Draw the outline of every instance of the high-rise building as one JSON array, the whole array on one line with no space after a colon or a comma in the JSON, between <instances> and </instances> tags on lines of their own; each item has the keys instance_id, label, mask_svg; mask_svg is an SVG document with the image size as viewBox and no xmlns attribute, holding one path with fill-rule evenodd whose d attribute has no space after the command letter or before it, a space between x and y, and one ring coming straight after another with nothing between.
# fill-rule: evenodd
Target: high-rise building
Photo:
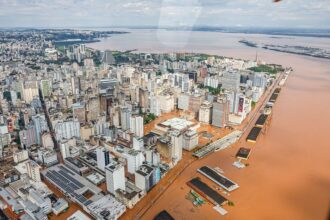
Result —
<instances>
[{"instance_id":1,"label":"high-rise building","mask_svg":"<svg viewBox=\"0 0 330 220\"><path fill-rule=\"evenodd\" d=\"M29 104L32 101L34 97L39 97L39 94L38 85L37 81L25 81L21 83L21 85L22 97L25 102Z\"/></svg>"},{"instance_id":2,"label":"high-rise building","mask_svg":"<svg viewBox=\"0 0 330 220\"><path fill-rule=\"evenodd\" d=\"M133 149L139 151L143 149L144 145L144 141L142 137L134 136L133 139Z\"/></svg>"},{"instance_id":3,"label":"high-rise building","mask_svg":"<svg viewBox=\"0 0 330 220\"><path fill-rule=\"evenodd\" d=\"M189 108L189 102L190 96L187 94L181 94L179 95L178 96L178 109L184 110L188 110Z\"/></svg>"},{"instance_id":4,"label":"high-rise building","mask_svg":"<svg viewBox=\"0 0 330 220\"><path fill-rule=\"evenodd\" d=\"M232 72L228 71L224 73L222 79L222 88L228 90L233 91L237 91L239 89L240 83L240 73L238 72Z\"/></svg>"},{"instance_id":5,"label":"high-rise building","mask_svg":"<svg viewBox=\"0 0 330 220\"><path fill-rule=\"evenodd\" d=\"M212 125L216 126L217 127L223 127L227 124L228 120L228 116L229 112L228 109L229 107L228 102L226 98L222 98L224 99L218 99L218 101L213 103L212 120Z\"/></svg>"},{"instance_id":6,"label":"high-rise building","mask_svg":"<svg viewBox=\"0 0 330 220\"><path fill-rule=\"evenodd\" d=\"M152 149L144 151L146 152L146 162L151 165L158 166L160 163L160 153L155 150L151 150Z\"/></svg>"},{"instance_id":7,"label":"high-rise building","mask_svg":"<svg viewBox=\"0 0 330 220\"><path fill-rule=\"evenodd\" d=\"M93 96L94 97L90 97L88 101L87 108L88 112L87 117L88 121L93 121L97 120L97 119L100 114L100 106L99 99L97 97Z\"/></svg>"},{"instance_id":8,"label":"high-rise building","mask_svg":"<svg viewBox=\"0 0 330 220\"><path fill-rule=\"evenodd\" d=\"M159 181L160 177L160 174L158 179L156 176L158 175L154 174L155 170L154 167L144 164L139 167L139 168L135 173L135 185L142 190L146 192L148 192L151 188L153 186Z\"/></svg>"},{"instance_id":9,"label":"high-rise building","mask_svg":"<svg viewBox=\"0 0 330 220\"><path fill-rule=\"evenodd\" d=\"M144 121L142 116L131 116L130 121L130 128L131 132L135 134L135 135L139 137L143 137L144 133Z\"/></svg>"},{"instance_id":10,"label":"high-rise building","mask_svg":"<svg viewBox=\"0 0 330 220\"><path fill-rule=\"evenodd\" d=\"M242 105L239 107L239 103L243 101L239 99L242 98L244 99L245 95L241 93L232 91L228 91L230 92L226 92L226 96L229 103L229 107L230 113L237 114L238 114L240 108L242 108Z\"/></svg>"},{"instance_id":11,"label":"high-rise building","mask_svg":"<svg viewBox=\"0 0 330 220\"><path fill-rule=\"evenodd\" d=\"M65 121L60 121L56 123L54 127L56 139L58 140L69 139L73 137L80 138L80 124L78 120L76 119L69 119Z\"/></svg>"},{"instance_id":12,"label":"high-rise building","mask_svg":"<svg viewBox=\"0 0 330 220\"><path fill-rule=\"evenodd\" d=\"M196 130L187 130L183 135L183 148L186 150L190 151L194 149L194 148L198 146L198 132L197 134Z\"/></svg>"},{"instance_id":13,"label":"high-rise building","mask_svg":"<svg viewBox=\"0 0 330 220\"><path fill-rule=\"evenodd\" d=\"M218 88L219 84L219 80L217 76L213 76L209 77L206 77L204 80L204 86L208 86L214 88Z\"/></svg>"},{"instance_id":14,"label":"high-rise building","mask_svg":"<svg viewBox=\"0 0 330 220\"><path fill-rule=\"evenodd\" d=\"M86 122L86 113L84 104L80 103L74 103L72 106L72 108L73 116L78 119L79 123L81 124L85 124Z\"/></svg>"},{"instance_id":15,"label":"high-rise building","mask_svg":"<svg viewBox=\"0 0 330 220\"><path fill-rule=\"evenodd\" d=\"M182 157L183 139L181 132L177 130L170 130L169 132L170 140L171 138L170 145L170 155L175 164L179 161L180 161Z\"/></svg>"},{"instance_id":16,"label":"high-rise building","mask_svg":"<svg viewBox=\"0 0 330 220\"><path fill-rule=\"evenodd\" d=\"M162 113L168 113L172 111L173 111L175 106L173 105L175 104L174 97L172 94L164 93L160 95L159 96L160 108Z\"/></svg>"},{"instance_id":17,"label":"high-rise building","mask_svg":"<svg viewBox=\"0 0 330 220\"><path fill-rule=\"evenodd\" d=\"M35 127L36 139L38 144L40 145L41 143L41 136L43 132L48 132L49 130L47 123L47 122L44 115L38 115L40 114L32 116L32 120Z\"/></svg>"},{"instance_id":18,"label":"high-rise building","mask_svg":"<svg viewBox=\"0 0 330 220\"><path fill-rule=\"evenodd\" d=\"M38 159L43 165L48 167L54 165L58 163L58 160L56 151L50 149L44 148L39 148L38 151Z\"/></svg>"},{"instance_id":19,"label":"high-rise building","mask_svg":"<svg viewBox=\"0 0 330 220\"><path fill-rule=\"evenodd\" d=\"M25 126L25 129L21 130L19 133L20 138L22 147L25 149L31 147L33 145L37 144L37 138L40 134L37 135L35 127L37 127L36 126L32 124Z\"/></svg>"},{"instance_id":20,"label":"high-rise building","mask_svg":"<svg viewBox=\"0 0 330 220\"><path fill-rule=\"evenodd\" d=\"M137 169L142 165L145 160L145 158L142 152L141 151L131 150L124 154L124 156L127 160L127 171L132 174L134 174Z\"/></svg>"},{"instance_id":21,"label":"high-rise building","mask_svg":"<svg viewBox=\"0 0 330 220\"><path fill-rule=\"evenodd\" d=\"M199 94L193 94L195 95L190 95L189 100L189 111L196 113L198 113L199 110L201 105L204 100L204 96L203 96Z\"/></svg>"},{"instance_id":22,"label":"high-rise building","mask_svg":"<svg viewBox=\"0 0 330 220\"><path fill-rule=\"evenodd\" d=\"M182 77L181 89L181 93L182 92L184 93L189 92L190 87L190 83L189 76L188 74L184 74Z\"/></svg>"},{"instance_id":23,"label":"high-rise building","mask_svg":"<svg viewBox=\"0 0 330 220\"><path fill-rule=\"evenodd\" d=\"M120 116L121 120L121 126L123 130L129 129L130 128L130 124L131 112L127 107L123 107L122 109L121 107L121 112Z\"/></svg>"},{"instance_id":24,"label":"high-rise building","mask_svg":"<svg viewBox=\"0 0 330 220\"><path fill-rule=\"evenodd\" d=\"M201 104L199 112L199 121L203 123L209 124L211 120L212 106L211 102L205 101Z\"/></svg>"},{"instance_id":25,"label":"high-rise building","mask_svg":"<svg viewBox=\"0 0 330 220\"><path fill-rule=\"evenodd\" d=\"M110 164L107 165L105 169L106 174L106 178L107 190L114 195L116 195L116 190L118 189L125 190L125 174L124 167L122 164L115 161L111 161Z\"/></svg>"},{"instance_id":26,"label":"high-rise building","mask_svg":"<svg viewBox=\"0 0 330 220\"><path fill-rule=\"evenodd\" d=\"M267 80L264 73L254 73L252 81L253 83L252 85L256 87L259 87L263 89L265 88L267 84Z\"/></svg>"},{"instance_id":27,"label":"high-rise building","mask_svg":"<svg viewBox=\"0 0 330 220\"><path fill-rule=\"evenodd\" d=\"M52 85L50 80L44 79L45 80L41 80L40 83L41 93L43 97L47 97L50 96L50 95L52 91Z\"/></svg>"},{"instance_id":28,"label":"high-rise building","mask_svg":"<svg viewBox=\"0 0 330 220\"><path fill-rule=\"evenodd\" d=\"M18 152L13 153L13 158L15 163L19 163L28 159L28 157L29 159L28 152L27 150L23 150Z\"/></svg>"},{"instance_id":29,"label":"high-rise building","mask_svg":"<svg viewBox=\"0 0 330 220\"><path fill-rule=\"evenodd\" d=\"M100 170L104 171L106 166L110 163L110 158L109 151L104 147L100 147L96 149L97 161L97 166Z\"/></svg>"},{"instance_id":30,"label":"high-rise building","mask_svg":"<svg viewBox=\"0 0 330 220\"><path fill-rule=\"evenodd\" d=\"M35 161L31 160L26 163L27 171L28 176L33 180L37 182L40 182L41 181L40 172L40 167Z\"/></svg>"},{"instance_id":31,"label":"high-rise building","mask_svg":"<svg viewBox=\"0 0 330 220\"><path fill-rule=\"evenodd\" d=\"M161 114L160 104L159 99L157 96L152 95L149 97L149 101L150 109L149 111L156 116L160 116Z\"/></svg>"}]
</instances>

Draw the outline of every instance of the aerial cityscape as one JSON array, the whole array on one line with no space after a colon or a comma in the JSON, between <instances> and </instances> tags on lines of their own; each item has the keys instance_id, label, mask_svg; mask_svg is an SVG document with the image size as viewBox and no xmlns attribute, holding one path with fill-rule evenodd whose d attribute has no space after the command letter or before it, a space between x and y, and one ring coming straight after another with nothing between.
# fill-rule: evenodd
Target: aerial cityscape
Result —
<instances>
[{"instance_id":1,"label":"aerial cityscape","mask_svg":"<svg viewBox=\"0 0 330 220\"><path fill-rule=\"evenodd\" d=\"M199 0L176 2L168 0L160 1L63 1L57 0L52 3L41 1L0 1L0 145L0 220L105 220L242 219L327 220L330 216L330 162L329 157L330 101L330 4L324 1L251 1L235 0L230 3L225 1ZM260 20L264 10L269 10L271 14ZM227 22L222 25L213 22L221 19ZM311 21L311 15L320 15Z\"/></svg>"}]
</instances>

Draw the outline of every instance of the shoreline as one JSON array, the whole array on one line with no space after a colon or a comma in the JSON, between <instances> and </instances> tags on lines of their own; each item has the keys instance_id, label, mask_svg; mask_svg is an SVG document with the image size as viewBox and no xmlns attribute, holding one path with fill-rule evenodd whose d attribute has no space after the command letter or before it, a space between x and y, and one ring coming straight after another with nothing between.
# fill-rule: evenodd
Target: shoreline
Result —
<instances>
[{"instance_id":1,"label":"shoreline","mask_svg":"<svg viewBox=\"0 0 330 220\"><path fill-rule=\"evenodd\" d=\"M142 219L150 219L158 212L163 209L167 210L175 217L185 216L189 219L202 218L207 213L210 219L222 218L227 219L246 219L246 215L251 219L325 219L328 213L327 198L329 190L326 183L330 183L330 176L327 171L326 164L330 165L325 154L330 151L326 147L325 139L327 135L323 132L318 135L323 137L318 144L319 149L312 153L314 160L305 158L310 156L309 146L313 140L302 135L292 136L291 132L304 134L305 130L301 123L300 117L287 116L295 113L294 108L295 101L291 100L294 96L299 105L304 105L304 97L296 97L296 83L302 80L300 76L306 77L310 74L308 70L315 67L317 62L309 60L304 66L313 63L313 65L304 71L300 72L304 67L294 68L283 89L274 108L273 119L266 135L261 135L255 145L245 142L243 136L240 142L226 150L213 153L192 165L191 169L183 172L182 176L168 189L168 195L164 194L159 200L157 206L152 207ZM221 216L209 207L202 207L192 213L190 211L192 205L183 198L189 188L183 185L193 176L199 176L194 169L198 168L198 164L202 164L221 167L225 171L227 176L239 183L241 188L228 197L236 203L235 207L228 208L229 213L225 216ZM251 146L253 156L249 160L250 166L242 170L232 167L233 155L239 147ZM316 187L312 184L306 192L306 186L300 180L319 173L318 178L323 179L323 186ZM290 118L296 124L287 136L284 132L289 129L285 126ZM283 158L282 154L289 156L293 150L300 157L293 161L288 158ZM315 200L320 201L316 204L312 204L308 201L302 199L306 194ZM299 143L308 142L304 145L291 145L295 141ZM287 195L294 196L293 201L287 199ZM322 92L322 97L330 97L330 95ZM305 114L308 118L315 115L311 113ZM313 70L317 75L325 72ZM303 167L307 167L312 172L307 172ZM255 185L255 180L263 182ZM299 90L305 95L311 96L311 93L307 94ZM319 162L314 164L317 157ZM172 199L173 195L179 199ZM185 190L178 189L183 186ZM300 208L308 206L308 209Z\"/></svg>"},{"instance_id":2,"label":"shoreline","mask_svg":"<svg viewBox=\"0 0 330 220\"><path fill-rule=\"evenodd\" d=\"M190 168L186 169L160 197L155 205L150 208L141 219L151 220L156 214L165 209L175 218L182 219L227 219L231 220L242 219L274 219L307 220L311 219L322 220L326 219L329 211L330 177L327 167L330 167L327 156L330 152L327 144L328 136L327 132L330 128L330 119L328 111L330 104L324 100L330 100L330 63L325 59L267 50L258 50L258 57L268 63L277 63L295 69L290 74L273 110L273 118L266 135L260 135L258 143L254 144L245 143L245 136L236 144L222 151L215 152L208 156L191 164ZM221 216L208 204L195 209L191 202L185 199L185 195L189 192L190 188L186 186L186 182L197 176L203 178L195 171L202 165L208 165L212 167L219 167L225 171L225 175L239 184L240 188L228 197L236 205L227 209L229 213L225 216ZM204 53L249 60L254 59L257 52L252 48L237 43L228 48L224 48L221 44L211 48L209 44L201 48L192 45L195 53ZM153 42L148 46L142 44L133 46L124 43L129 42L127 38L119 39L112 38L113 41L98 44L97 48L113 46L115 50L127 50L134 47L138 52L153 53L167 53L171 51L193 51L185 48L177 48L165 47L158 43ZM247 168L240 170L232 166L234 156L239 147L250 147L252 153L248 163L250 164ZM213 182L203 179L211 187ZM120 219L127 219L125 215Z\"/></svg>"}]
</instances>

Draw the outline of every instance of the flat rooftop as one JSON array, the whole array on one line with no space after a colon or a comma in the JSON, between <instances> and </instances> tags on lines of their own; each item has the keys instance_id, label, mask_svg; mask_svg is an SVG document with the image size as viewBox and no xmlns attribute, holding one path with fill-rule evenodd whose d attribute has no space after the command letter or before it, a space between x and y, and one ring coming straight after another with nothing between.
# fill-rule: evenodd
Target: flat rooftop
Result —
<instances>
[{"instance_id":1,"label":"flat rooftop","mask_svg":"<svg viewBox=\"0 0 330 220\"><path fill-rule=\"evenodd\" d=\"M249 155L250 155L251 149L247 148L245 148L241 147L236 154L236 157L242 159L248 159Z\"/></svg>"},{"instance_id":2,"label":"flat rooftop","mask_svg":"<svg viewBox=\"0 0 330 220\"><path fill-rule=\"evenodd\" d=\"M263 126L265 123L268 117L269 116L265 114L261 114L258 118L255 124L257 127L263 127Z\"/></svg>"},{"instance_id":3,"label":"flat rooftop","mask_svg":"<svg viewBox=\"0 0 330 220\"><path fill-rule=\"evenodd\" d=\"M79 210L76 211L76 212L71 215L71 216L66 219L68 220L91 220L89 217Z\"/></svg>"},{"instance_id":4,"label":"flat rooftop","mask_svg":"<svg viewBox=\"0 0 330 220\"><path fill-rule=\"evenodd\" d=\"M137 173L138 173L143 176L148 176L154 169L151 167L145 164L143 164L143 166L142 164L136 172Z\"/></svg>"},{"instance_id":5,"label":"flat rooftop","mask_svg":"<svg viewBox=\"0 0 330 220\"><path fill-rule=\"evenodd\" d=\"M278 94L274 93L273 93L270 98L269 101L269 102L274 103L278 97Z\"/></svg>"},{"instance_id":6,"label":"flat rooftop","mask_svg":"<svg viewBox=\"0 0 330 220\"><path fill-rule=\"evenodd\" d=\"M257 127L253 127L248 135L246 139L246 141L255 143L262 129L263 128Z\"/></svg>"},{"instance_id":7,"label":"flat rooftop","mask_svg":"<svg viewBox=\"0 0 330 220\"><path fill-rule=\"evenodd\" d=\"M279 94L281 90L281 88L277 88L274 90L274 94Z\"/></svg>"},{"instance_id":8,"label":"flat rooftop","mask_svg":"<svg viewBox=\"0 0 330 220\"><path fill-rule=\"evenodd\" d=\"M211 202L215 204L221 205L228 201L225 197L221 196L218 192L214 190L206 184L203 182L197 177L188 182L187 184L198 193L205 197L207 199Z\"/></svg>"},{"instance_id":9,"label":"flat rooftop","mask_svg":"<svg viewBox=\"0 0 330 220\"><path fill-rule=\"evenodd\" d=\"M176 220L165 210L162 211L155 216L153 220Z\"/></svg>"},{"instance_id":10,"label":"flat rooftop","mask_svg":"<svg viewBox=\"0 0 330 220\"><path fill-rule=\"evenodd\" d=\"M48 168L42 172L42 173L45 178L53 184L64 193L70 196L71 199L77 203L82 206L86 206L94 202L87 198L83 195L86 191L90 191L94 194L99 194L102 190L89 182L86 179L71 171L63 165L59 165Z\"/></svg>"},{"instance_id":11,"label":"flat rooftop","mask_svg":"<svg viewBox=\"0 0 330 220\"><path fill-rule=\"evenodd\" d=\"M238 188L239 186L235 183L224 176L218 173L214 170L211 168L207 166L204 166L200 168L197 171L207 177L211 180L219 185L228 191L231 191Z\"/></svg>"},{"instance_id":12,"label":"flat rooftop","mask_svg":"<svg viewBox=\"0 0 330 220\"><path fill-rule=\"evenodd\" d=\"M194 123L185 119L179 118L175 118L177 117L170 119L169 119L161 123L160 124L160 125L171 128L178 130L180 130L180 131L188 127L189 127L194 124Z\"/></svg>"},{"instance_id":13,"label":"flat rooftop","mask_svg":"<svg viewBox=\"0 0 330 220\"><path fill-rule=\"evenodd\" d=\"M97 219L103 219L108 220L117 219L125 212L126 208L123 204L117 201L113 196L109 195L104 195L101 189L88 181L88 180L72 171L64 165L59 164L42 171L42 175L49 181L59 189L73 201L79 205L87 212ZM93 195L87 199L84 195L87 193L92 193Z\"/></svg>"}]
</instances>

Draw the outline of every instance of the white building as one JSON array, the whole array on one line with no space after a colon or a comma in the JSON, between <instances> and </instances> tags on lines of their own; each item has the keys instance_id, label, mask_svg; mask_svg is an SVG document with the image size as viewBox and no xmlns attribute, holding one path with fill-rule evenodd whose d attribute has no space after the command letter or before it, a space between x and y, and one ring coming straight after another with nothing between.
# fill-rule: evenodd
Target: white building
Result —
<instances>
[{"instance_id":1,"label":"white building","mask_svg":"<svg viewBox=\"0 0 330 220\"><path fill-rule=\"evenodd\" d=\"M164 113L168 113L174 110L174 106L175 102L174 100L174 96L169 94L163 94L159 96L160 106L161 112Z\"/></svg>"},{"instance_id":2,"label":"white building","mask_svg":"<svg viewBox=\"0 0 330 220\"><path fill-rule=\"evenodd\" d=\"M199 116L199 121L203 123L209 124L211 120L211 114L212 110L211 112L212 104L210 102L206 101L204 101L200 107Z\"/></svg>"},{"instance_id":3,"label":"white building","mask_svg":"<svg viewBox=\"0 0 330 220\"><path fill-rule=\"evenodd\" d=\"M135 185L142 190L146 192L148 192L153 185L152 182L152 178L154 170L151 166L145 165L143 165L139 167L139 168L135 173Z\"/></svg>"},{"instance_id":4,"label":"white building","mask_svg":"<svg viewBox=\"0 0 330 220\"><path fill-rule=\"evenodd\" d=\"M140 137L134 136L133 139L133 149L138 151L142 150L144 146L144 142L142 137Z\"/></svg>"},{"instance_id":5,"label":"white building","mask_svg":"<svg viewBox=\"0 0 330 220\"><path fill-rule=\"evenodd\" d=\"M40 193L33 189L32 188L29 192L29 196L28 197L31 202L35 204L43 210L41 211L45 214L47 214L51 213L52 208L51 203L51 201L49 197L44 198Z\"/></svg>"},{"instance_id":6,"label":"white building","mask_svg":"<svg viewBox=\"0 0 330 220\"><path fill-rule=\"evenodd\" d=\"M147 163L152 165L157 166L160 164L160 153L153 150L148 150L144 153L146 153L146 161Z\"/></svg>"},{"instance_id":7,"label":"white building","mask_svg":"<svg viewBox=\"0 0 330 220\"><path fill-rule=\"evenodd\" d=\"M16 152L13 154L13 158L15 163L19 163L28 159L29 158L28 151L26 150L21 150L23 151Z\"/></svg>"},{"instance_id":8,"label":"white building","mask_svg":"<svg viewBox=\"0 0 330 220\"><path fill-rule=\"evenodd\" d=\"M145 160L145 158L142 152L141 151L131 150L124 154L124 156L127 160L127 171L132 174L134 174L137 169L142 165Z\"/></svg>"},{"instance_id":9,"label":"white building","mask_svg":"<svg viewBox=\"0 0 330 220\"><path fill-rule=\"evenodd\" d=\"M76 119L69 119L69 120L57 122L54 128L57 141L64 139L69 139L74 137L79 138L80 138L80 124L78 120Z\"/></svg>"},{"instance_id":10,"label":"white building","mask_svg":"<svg viewBox=\"0 0 330 220\"><path fill-rule=\"evenodd\" d=\"M44 165L48 167L58 163L57 152L51 149L45 148L39 148L38 151L38 160Z\"/></svg>"},{"instance_id":11,"label":"white building","mask_svg":"<svg viewBox=\"0 0 330 220\"><path fill-rule=\"evenodd\" d=\"M111 163L106 166L105 170L106 174L106 178L107 190L114 195L116 194L116 190L118 189L125 190L125 174L124 167L122 164L115 161L111 161Z\"/></svg>"},{"instance_id":12,"label":"white building","mask_svg":"<svg viewBox=\"0 0 330 220\"><path fill-rule=\"evenodd\" d=\"M131 111L126 107L122 108L121 109L121 115L120 113L121 125L122 129L125 130L130 128L130 125Z\"/></svg>"},{"instance_id":13,"label":"white building","mask_svg":"<svg viewBox=\"0 0 330 220\"><path fill-rule=\"evenodd\" d=\"M189 108L189 102L190 96L187 94L180 94L178 97L178 109L184 110L188 110Z\"/></svg>"},{"instance_id":14,"label":"white building","mask_svg":"<svg viewBox=\"0 0 330 220\"><path fill-rule=\"evenodd\" d=\"M171 157L175 164L179 161L181 160L182 156L183 141L183 137L180 131L176 130L171 130L169 133L171 140Z\"/></svg>"},{"instance_id":15,"label":"white building","mask_svg":"<svg viewBox=\"0 0 330 220\"><path fill-rule=\"evenodd\" d=\"M150 95L149 101L150 109L149 111L156 116L160 116L161 114L160 102L158 97L153 95L151 97Z\"/></svg>"},{"instance_id":16,"label":"white building","mask_svg":"<svg viewBox=\"0 0 330 220\"><path fill-rule=\"evenodd\" d=\"M26 163L28 176L33 180L37 182L40 182L41 181L40 172L40 167L35 161L31 160Z\"/></svg>"},{"instance_id":17,"label":"white building","mask_svg":"<svg viewBox=\"0 0 330 220\"><path fill-rule=\"evenodd\" d=\"M109 151L104 147L100 147L96 149L97 162L97 166L100 170L105 171L105 167L110 163L110 158Z\"/></svg>"},{"instance_id":18,"label":"white building","mask_svg":"<svg viewBox=\"0 0 330 220\"><path fill-rule=\"evenodd\" d=\"M130 128L131 132L135 134L135 135L139 137L143 137L144 133L144 121L142 116L131 116L130 121Z\"/></svg>"},{"instance_id":19,"label":"white building","mask_svg":"<svg viewBox=\"0 0 330 220\"><path fill-rule=\"evenodd\" d=\"M35 130L36 140L39 145L41 144L41 134L45 131L49 131L49 130L46 119L44 115L38 115L32 116L32 120L34 125L35 125Z\"/></svg>"},{"instance_id":20,"label":"white building","mask_svg":"<svg viewBox=\"0 0 330 220\"><path fill-rule=\"evenodd\" d=\"M240 73L238 72L232 72L228 71L223 74L222 83L222 88L228 90L233 91L237 91L239 89L240 83Z\"/></svg>"},{"instance_id":21,"label":"white building","mask_svg":"<svg viewBox=\"0 0 330 220\"><path fill-rule=\"evenodd\" d=\"M29 104L35 97L39 97L38 85L37 81L24 81L26 82L22 82L21 85L22 97L25 102Z\"/></svg>"},{"instance_id":22,"label":"white building","mask_svg":"<svg viewBox=\"0 0 330 220\"><path fill-rule=\"evenodd\" d=\"M208 86L214 88L218 88L219 84L219 79L217 77L211 76L213 77L206 77L204 80L204 86Z\"/></svg>"},{"instance_id":23,"label":"white building","mask_svg":"<svg viewBox=\"0 0 330 220\"><path fill-rule=\"evenodd\" d=\"M194 148L198 146L198 132L197 134L196 130L190 130L186 131L183 135L183 148L186 150L190 151L194 149Z\"/></svg>"}]
</instances>

